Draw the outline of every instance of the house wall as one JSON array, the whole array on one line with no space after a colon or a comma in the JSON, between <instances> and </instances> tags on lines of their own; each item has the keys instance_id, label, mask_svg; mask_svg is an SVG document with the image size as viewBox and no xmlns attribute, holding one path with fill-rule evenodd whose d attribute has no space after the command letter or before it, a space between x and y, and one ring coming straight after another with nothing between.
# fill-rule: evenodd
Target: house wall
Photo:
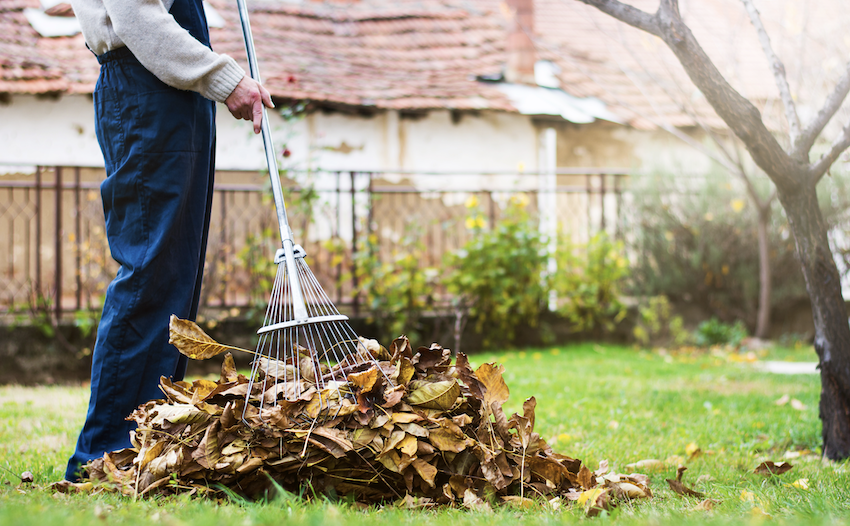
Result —
<instances>
[{"instance_id":1,"label":"house wall","mask_svg":"<svg viewBox=\"0 0 850 526\"><path fill-rule=\"evenodd\" d=\"M314 112L287 122L273 111L270 120L277 149L289 148L293 154L282 162L283 168L339 170L482 171L538 170L539 130L551 126L557 130L557 161L559 167L608 167L675 172L686 168L692 172L708 171L711 163L706 157L665 132L638 130L602 121L593 124L579 125L562 122L536 122L529 116L496 112L464 113L454 118L449 110L438 110L407 118L395 111L382 112L370 117L337 112ZM8 103L0 104L0 165L53 165L101 167L103 163L95 135L91 97L87 95L71 95L54 98L15 94ZM250 122L234 120L225 107L219 104L217 116L218 130L217 169L227 171L249 171L266 169L262 141L252 133Z\"/></svg>"},{"instance_id":2,"label":"house wall","mask_svg":"<svg viewBox=\"0 0 850 526\"><path fill-rule=\"evenodd\" d=\"M413 228L428 245L429 265L438 265L443 251L459 247L472 233L461 226L446 234L447 228L471 213L464 205L472 190L487 188L512 189L517 182L533 191L539 185L537 176L521 172L536 172L550 155L541 139L547 127L556 129L555 156L557 167L620 167L628 169L657 169L687 166L692 170L709 164L699 154L662 132L637 131L605 122L579 126L557 121L539 121L528 116L494 112L454 114L446 110L407 116L395 111L379 112L370 117L346 113L317 111L286 121L275 111L269 115L278 153L288 147L292 156L279 158L288 178L306 184L304 170L387 171L372 183L380 186L411 185L428 192L379 197L371 203L373 224L379 225L383 252L394 251L403 235ZM61 202L61 248L55 244L55 194L44 190L39 222L42 284L51 285L57 255L64 254L61 263L65 289L73 283L76 265L83 265L95 296L113 271L101 230L102 213L97 185L103 178L102 159L95 135L91 98L83 94L54 98L14 95L8 104L0 104L0 180L33 181L34 166L83 166L79 173L84 191L64 193ZM15 303L27 300L26 277L34 275L36 262L31 248L37 237L32 198L25 189L3 190L3 204L15 203L0 214L0 265L8 279L24 284L15 293ZM236 121L221 104L218 109L217 184L265 184L263 143L247 121ZM359 207L357 216L364 219L369 196L362 192L348 198L352 178L322 172L309 182L322 192L310 230L297 238L316 258L321 242L338 233L341 239L349 243L352 236L351 206ZM225 233L235 243L274 219L269 203L244 195L239 200L215 203L208 260L229 268L240 247L220 239ZM605 219L609 231L615 223L617 202L614 193L587 197L585 177L559 175L557 185L577 187L576 193L556 196L557 222L578 241L585 240ZM482 212L491 222L509 194L478 192ZM42 184L50 187L57 176L53 169L42 170ZM75 181L77 170L65 169L61 173L65 186ZM503 176L480 176L476 172L512 172ZM80 257L75 240L85 241L85 253ZM364 189L368 178L359 178L355 184ZM397 170L434 173L414 176ZM83 204L79 217L75 213L77 199ZM68 298L62 303L72 305L75 298ZM531 195L530 207L539 206ZM289 216L299 222L297 212Z\"/></svg>"}]
</instances>

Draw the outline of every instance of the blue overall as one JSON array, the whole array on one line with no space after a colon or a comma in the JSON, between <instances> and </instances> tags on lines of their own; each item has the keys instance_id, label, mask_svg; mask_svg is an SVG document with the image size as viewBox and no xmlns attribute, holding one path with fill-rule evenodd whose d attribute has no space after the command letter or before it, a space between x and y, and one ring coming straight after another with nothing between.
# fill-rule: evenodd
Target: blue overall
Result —
<instances>
[{"instance_id":1,"label":"blue overall","mask_svg":"<svg viewBox=\"0 0 850 526\"><path fill-rule=\"evenodd\" d=\"M187 360L168 343L168 325L170 314L194 320L198 308L212 197L215 142L215 103L196 93L169 87L144 68L127 48L118 48L97 57L102 69L93 95L97 138L103 153L107 177L101 186L108 241L112 256L121 266L107 290L93 354L90 400L86 420L66 470L66 480L77 480L80 466L108 452L130 446L129 433L136 425L125 420L138 405L163 396L158 387L161 375L182 380ZM175 0L170 12L178 23L199 41L209 47L209 35L201 0Z\"/></svg>"}]
</instances>

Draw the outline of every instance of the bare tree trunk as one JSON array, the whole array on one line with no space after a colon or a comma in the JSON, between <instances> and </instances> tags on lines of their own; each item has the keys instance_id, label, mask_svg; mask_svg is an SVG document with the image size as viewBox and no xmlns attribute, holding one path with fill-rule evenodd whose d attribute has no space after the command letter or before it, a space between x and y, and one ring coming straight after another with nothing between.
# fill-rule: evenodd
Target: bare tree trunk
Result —
<instances>
[{"instance_id":1,"label":"bare tree trunk","mask_svg":"<svg viewBox=\"0 0 850 526\"><path fill-rule=\"evenodd\" d=\"M845 304L841 294L840 276L828 244L827 229L818 205L815 186L801 185L791 191L779 187L778 196L786 212L794 237L807 289L811 300L815 331L814 346L819 358L822 389L819 409L823 427L823 456L835 460L850 457L850 331Z\"/></svg>"},{"instance_id":2,"label":"bare tree trunk","mask_svg":"<svg viewBox=\"0 0 850 526\"><path fill-rule=\"evenodd\" d=\"M733 88L712 62L681 17L677 0L660 0L657 12L653 15L616 0L581 0L631 25L661 38L676 56L692 81L716 112L745 145L752 159L773 181L795 238L798 256L811 302L815 332L815 349L818 355L822 386L820 406L820 416L823 426L823 456L836 460L850 457L850 331L845 304L841 295L840 277L828 243L827 230L817 199L816 186L827 170L850 145L850 120L846 123L827 151L812 163L809 159L811 147L850 93L850 63L816 116L803 130L795 131L789 138L789 150L785 151L771 131L766 127L756 106ZM783 68L770 48L768 38L762 38L781 91L788 87ZM797 121L793 97L782 97L790 121ZM750 2L745 2L758 32L765 32Z\"/></svg>"},{"instance_id":3,"label":"bare tree trunk","mask_svg":"<svg viewBox=\"0 0 850 526\"><path fill-rule=\"evenodd\" d=\"M770 303L772 290L768 232L768 225L770 217L770 206L768 202L768 206L759 206L757 218L758 245L759 261L759 298L756 330L754 335L758 338L763 339L767 338L770 327L770 313L771 307Z\"/></svg>"}]
</instances>

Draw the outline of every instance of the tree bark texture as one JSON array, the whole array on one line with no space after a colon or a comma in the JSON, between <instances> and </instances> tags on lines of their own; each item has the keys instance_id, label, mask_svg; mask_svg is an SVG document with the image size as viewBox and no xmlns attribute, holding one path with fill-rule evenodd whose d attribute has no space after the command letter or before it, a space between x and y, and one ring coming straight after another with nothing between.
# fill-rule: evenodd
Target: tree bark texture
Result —
<instances>
[{"instance_id":1,"label":"tree bark texture","mask_svg":"<svg viewBox=\"0 0 850 526\"><path fill-rule=\"evenodd\" d=\"M757 338L763 339L767 338L770 327L771 295L772 291L770 258L769 255L769 248L768 225L770 217L770 204L765 207L760 207L757 216L757 228L759 263L759 298L756 329L755 334Z\"/></svg>"},{"instance_id":2,"label":"tree bark texture","mask_svg":"<svg viewBox=\"0 0 850 526\"><path fill-rule=\"evenodd\" d=\"M829 246L826 227L817 200L815 187L807 186L804 191L786 192L780 187L778 196L785 210L795 239L797 251L812 306L815 330L814 346L819 358L822 388L819 409L823 427L823 456L836 460L850 457L850 331L845 304L841 294L840 277Z\"/></svg>"}]
</instances>

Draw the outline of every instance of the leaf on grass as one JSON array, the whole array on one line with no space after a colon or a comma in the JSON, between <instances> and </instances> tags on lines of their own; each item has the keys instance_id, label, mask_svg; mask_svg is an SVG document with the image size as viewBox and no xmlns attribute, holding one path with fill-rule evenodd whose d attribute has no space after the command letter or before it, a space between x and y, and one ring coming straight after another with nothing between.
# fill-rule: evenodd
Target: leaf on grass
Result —
<instances>
[{"instance_id":1,"label":"leaf on grass","mask_svg":"<svg viewBox=\"0 0 850 526\"><path fill-rule=\"evenodd\" d=\"M579 496L577 501L579 505L584 506L587 516L595 516L604 510L610 510L613 506L607 489L597 487L589 490L583 491Z\"/></svg>"},{"instance_id":2,"label":"leaf on grass","mask_svg":"<svg viewBox=\"0 0 850 526\"><path fill-rule=\"evenodd\" d=\"M180 353L192 359L203 360L216 356L229 350L234 350L254 354L256 352L237 347L221 344L217 342L203 331L196 323L189 320L183 320L172 314L170 318L169 329L169 343L175 346Z\"/></svg>"},{"instance_id":3,"label":"leaf on grass","mask_svg":"<svg viewBox=\"0 0 850 526\"><path fill-rule=\"evenodd\" d=\"M682 482L682 475L687 469L688 467L680 466L677 471L677 475L675 480L671 479L666 479L667 482L671 489L676 493L683 496L691 496L699 498L705 498L704 494L687 487Z\"/></svg>"},{"instance_id":4,"label":"leaf on grass","mask_svg":"<svg viewBox=\"0 0 850 526\"><path fill-rule=\"evenodd\" d=\"M807 406L799 400L795 398L790 400L790 404L792 408L799 411L803 411L807 409Z\"/></svg>"},{"instance_id":5,"label":"leaf on grass","mask_svg":"<svg viewBox=\"0 0 850 526\"><path fill-rule=\"evenodd\" d=\"M810 488L809 483L809 479L807 478L802 478L793 482L791 485L792 486L802 490L809 490Z\"/></svg>"},{"instance_id":6,"label":"leaf on grass","mask_svg":"<svg viewBox=\"0 0 850 526\"><path fill-rule=\"evenodd\" d=\"M513 507L523 509L532 509L537 507L537 503L533 500L529 498L520 496L511 495L507 496L502 496L501 501Z\"/></svg>"},{"instance_id":7,"label":"leaf on grass","mask_svg":"<svg viewBox=\"0 0 850 526\"><path fill-rule=\"evenodd\" d=\"M712 510L720 502L713 499L704 499L694 507L695 510L708 511Z\"/></svg>"},{"instance_id":8,"label":"leaf on grass","mask_svg":"<svg viewBox=\"0 0 850 526\"><path fill-rule=\"evenodd\" d=\"M702 452L701 448L693 441L686 446L685 450L686 454L689 459L693 459L699 456Z\"/></svg>"},{"instance_id":9,"label":"leaf on grass","mask_svg":"<svg viewBox=\"0 0 850 526\"><path fill-rule=\"evenodd\" d=\"M753 472L764 476L781 475L794 467L790 463L786 462L775 463L771 461L765 461L755 468Z\"/></svg>"},{"instance_id":10,"label":"leaf on grass","mask_svg":"<svg viewBox=\"0 0 850 526\"><path fill-rule=\"evenodd\" d=\"M477 511L490 511L491 509L488 503L480 497L471 489L465 489L463 496L463 504L466 508Z\"/></svg>"},{"instance_id":11,"label":"leaf on grass","mask_svg":"<svg viewBox=\"0 0 850 526\"><path fill-rule=\"evenodd\" d=\"M629 471L652 471L661 469L667 466L663 461L656 459L645 459L626 465L626 469Z\"/></svg>"}]
</instances>

